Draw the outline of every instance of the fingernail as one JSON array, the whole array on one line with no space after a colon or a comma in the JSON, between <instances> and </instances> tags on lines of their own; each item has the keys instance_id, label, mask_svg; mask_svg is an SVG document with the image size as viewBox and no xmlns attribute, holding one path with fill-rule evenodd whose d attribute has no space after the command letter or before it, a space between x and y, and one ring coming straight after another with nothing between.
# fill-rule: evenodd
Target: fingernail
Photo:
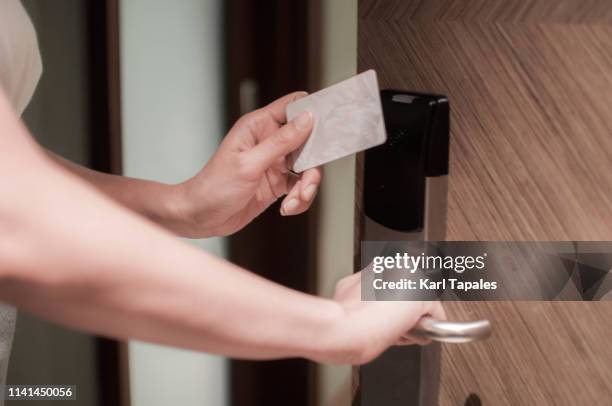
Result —
<instances>
[{"instance_id":1,"label":"fingernail","mask_svg":"<svg viewBox=\"0 0 612 406\"><path fill-rule=\"evenodd\" d=\"M316 191L317 187L316 185L312 184L305 188L303 192L303 196L305 200L310 201L313 197Z\"/></svg>"},{"instance_id":2,"label":"fingernail","mask_svg":"<svg viewBox=\"0 0 612 406\"><path fill-rule=\"evenodd\" d=\"M312 119L312 113L308 111L303 111L299 116L294 119L294 124L297 129L302 131L308 129L311 123Z\"/></svg>"},{"instance_id":3,"label":"fingernail","mask_svg":"<svg viewBox=\"0 0 612 406\"><path fill-rule=\"evenodd\" d=\"M294 198L292 198L283 205L283 215L289 214L297 208L299 204L298 200Z\"/></svg>"}]
</instances>

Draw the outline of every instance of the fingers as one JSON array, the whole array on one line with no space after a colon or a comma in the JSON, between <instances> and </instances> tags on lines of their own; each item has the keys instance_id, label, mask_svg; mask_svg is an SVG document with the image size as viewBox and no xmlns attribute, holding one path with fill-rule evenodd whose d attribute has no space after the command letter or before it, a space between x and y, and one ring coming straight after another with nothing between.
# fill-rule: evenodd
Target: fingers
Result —
<instances>
[{"instance_id":1,"label":"fingers","mask_svg":"<svg viewBox=\"0 0 612 406\"><path fill-rule=\"evenodd\" d=\"M294 215L300 214L304 212L311 206L312 200L304 200L302 191L304 188L304 181L300 179L296 183L284 199L281 205L280 211L281 215L285 216ZM314 194L311 196L314 197Z\"/></svg>"},{"instance_id":2,"label":"fingers","mask_svg":"<svg viewBox=\"0 0 612 406\"><path fill-rule=\"evenodd\" d=\"M394 344L398 346L417 345L427 345L431 343L431 340L429 339L412 336L408 334L401 336L399 340Z\"/></svg>"},{"instance_id":3,"label":"fingers","mask_svg":"<svg viewBox=\"0 0 612 406\"><path fill-rule=\"evenodd\" d=\"M299 189L301 185L301 180L298 180L293 187L284 199L281 205L280 212L283 216L299 214L300 213L307 209L306 205L300 198L299 193Z\"/></svg>"},{"instance_id":4,"label":"fingers","mask_svg":"<svg viewBox=\"0 0 612 406\"><path fill-rule=\"evenodd\" d=\"M315 197L322 178L322 172L321 168L313 168L304 172L300 178L300 180L290 187L288 195L285 198L281 206L281 215L297 215L307 210L311 205Z\"/></svg>"},{"instance_id":5,"label":"fingers","mask_svg":"<svg viewBox=\"0 0 612 406\"><path fill-rule=\"evenodd\" d=\"M315 196L322 178L322 169L319 167L307 170L303 173L301 178L302 182L302 186L300 190L300 196L304 202L309 202L309 206L313 200Z\"/></svg>"},{"instance_id":6,"label":"fingers","mask_svg":"<svg viewBox=\"0 0 612 406\"><path fill-rule=\"evenodd\" d=\"M423 305L422 316L430 316L438 320L446 320L446 315L441 303L437 301L429 301L427 302L423 302L424 306ZM405 333L397 340L396 345L414 345L412 344L425 345L430 344L432 340L412 335L409 331Z\"/></svg>"},{"instance_id":7,"label":"fingers","mask_svg":"<svg viewBox=\"0 0 612 406\"><path fill-rule=\"evenodd\" d=\"M289 122L274 133L263 140L248 152L247 159L252 170L262 173L281 158L300 147L306 140L310 134L313 124L313 116L309 111L305 111Z\"/></svg>"},{"instance_id":8,"label":"fingers","mask_svg":"<svg viewBox=\"0 0 612 406\"><path fill-rule=\"evenodd\" d=\"M433 302L427 302L427 305L425 310L426 314L432 316L434 319L443 321L447 319L447 317L441 302L435 301L431 301Z\"/></svg>"},{"instance_id":9,"label":"fingers","mask_svg":"<svg viewBox=\"0 0 612 406\"><path fill-rule=\"evenodd\" d=\"M304 91L298 91L286 95L272 102L263 108L262 110L269 114L277 123L282 124L286 123L286 107L288 104L305 96L309 94Z\"/></svg>"}]
</instances>

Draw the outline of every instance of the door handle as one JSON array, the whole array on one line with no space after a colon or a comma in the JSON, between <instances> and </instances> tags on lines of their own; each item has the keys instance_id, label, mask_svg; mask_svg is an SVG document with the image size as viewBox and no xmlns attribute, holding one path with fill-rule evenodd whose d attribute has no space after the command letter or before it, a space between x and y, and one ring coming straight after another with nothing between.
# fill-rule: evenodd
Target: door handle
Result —
<instances>
[{"instance_id":1,"label":"door handle","mask_svg":"<svg viewBox=\"0 0 612 406\"><path fill-rule=\"evenodd\" d=\"M448 343L465 343L483 340L489 337L492 331L491 324L488 320L481 320L465 322L441 321L429 316L422 318L410 332L411 335L436 341Z\"/></svg>"}]
</instances>

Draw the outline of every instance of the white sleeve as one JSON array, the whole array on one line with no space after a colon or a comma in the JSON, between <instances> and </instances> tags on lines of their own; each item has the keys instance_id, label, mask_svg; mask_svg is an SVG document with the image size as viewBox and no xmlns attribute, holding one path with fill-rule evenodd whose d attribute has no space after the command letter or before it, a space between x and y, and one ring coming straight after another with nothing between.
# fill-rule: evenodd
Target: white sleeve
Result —
<instances>
[{"instance_id":1,"label":"white sleeve","mask_svg":"<svg viewBox=\"0 0 612 406\"><path fill-rule=\"evenodd\" d=\"M0 0L0 85L18 113L21 114L31 99L42 72L42 64L35 30L27 13L19 0Z\"/></svg>"}]
</instances>

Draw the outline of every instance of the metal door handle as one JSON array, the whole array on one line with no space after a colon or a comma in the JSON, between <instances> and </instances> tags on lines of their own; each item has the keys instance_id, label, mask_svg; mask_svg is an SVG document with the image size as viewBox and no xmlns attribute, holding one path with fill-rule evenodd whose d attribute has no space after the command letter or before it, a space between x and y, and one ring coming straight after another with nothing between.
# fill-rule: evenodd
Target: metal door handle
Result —
<instances>
[{"instance_id":1,"label":"metal door handle","mask_svg":"<svg viewBox=\"0 0 612 406\"><path fill-rule=\"evenodd\" d=\"M464 343L482 340L488 338L491 333L491 323L487 320L482 320L467 322L459 322L443 321L437 320L428 316L422 318L410 332L411 335L429 339L436 341L450 343Z\"/></svg>"}]
</instances>

